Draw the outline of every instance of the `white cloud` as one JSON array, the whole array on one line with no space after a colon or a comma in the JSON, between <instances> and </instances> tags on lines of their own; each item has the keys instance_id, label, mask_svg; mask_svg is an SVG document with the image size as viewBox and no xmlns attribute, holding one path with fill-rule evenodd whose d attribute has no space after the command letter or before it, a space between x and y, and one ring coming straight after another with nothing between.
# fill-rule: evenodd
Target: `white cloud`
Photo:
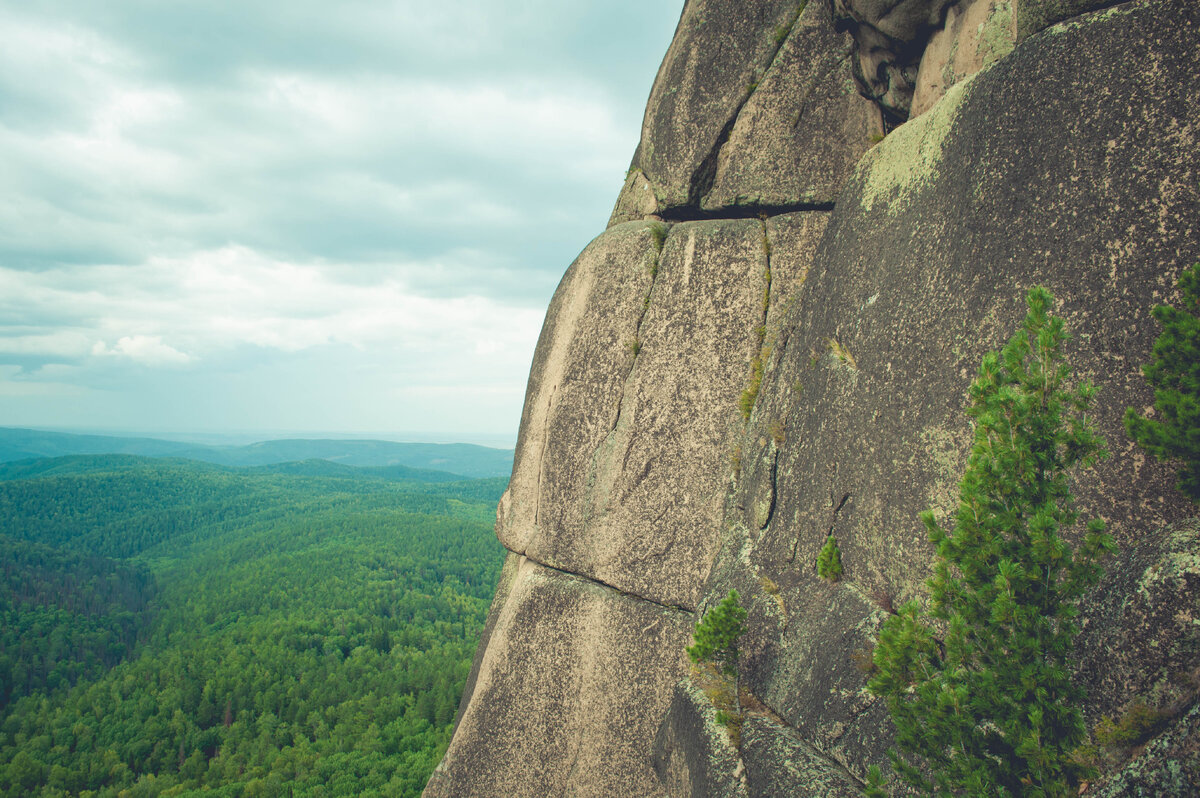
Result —
<instances>
[{"instance_id":1,"label":"white cloud","mask_svg":"<svg viewBox=\"0 0 1200 798\"><path fill-rule=\"evenodd\" d=\"M125 357L142 364L154 366L183 364L190 360L190 356L163 343L160 336L133 335L120 338L112 348L102 341L97 341L92 348L92 354L101 357L112 356Z\"/></svg>"},{"instance_id":2,"label":"white cloud","mask_svg":"<svg viewBox=\"0 0 1200 798\"><path fill-rule=\"evenodd\" d=\"M637 138L641 104L678 13L679 0L485 2L478 0L319 3L247 1L236 8L195 0L164 3L49 1L0 7L7 46L0 51L0 340L0 414L29 421L44 413L146 418L187 426L209 412L212 426L288 418L293 425L356 428L407 413L447 429L466 415L515 428L529 362L548 296L562 270L604 223ZM75 385L87 399L20 403L39 386ZM615 82L616 74L637 76L635 87Z\"/></svg>"},{"instance_id":3,"label":"white cloud","mask_svg":"<svg viewBox=\"0 0 1200 798\"><path fill-rule=\"evenodd\" d=\"M0 287L12 301L35 313L66 309L75 319L92 321L69 331L49 331L6 336L0 327L0 352L79 358L86 354L102 357L123 356L147 365L176 365L247 345L290 352L330 345L422 352L457 352L526 357L541 322L542 311L516 307L482 296L440 298L416 295L395 277L364 283L339 281L334 267L276 260L243 246L229 246L180 258L153 258L141 266L106 266L33 273L0 268ZM81 279L69 279L63 271L76 272Z\"/></svg>"}]
</instances>

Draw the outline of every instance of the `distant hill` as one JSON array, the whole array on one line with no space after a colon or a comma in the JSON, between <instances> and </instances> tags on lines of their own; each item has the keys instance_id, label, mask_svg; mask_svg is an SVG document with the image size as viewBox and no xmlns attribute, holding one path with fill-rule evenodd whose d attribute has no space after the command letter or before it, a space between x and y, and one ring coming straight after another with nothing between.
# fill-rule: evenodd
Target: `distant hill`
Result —
<instances>
[{"instance_id":1,"label":"distant hill","mask_svg":"<svg viewBox=\"0 0 1200 798\"><path fill-rule=\"evenodd\" d=\"M472 478L507 477L512 471L513 451L462 443L453 444L409 443L375 440L301 439L270 440L243 446L209 446L161 439L74 434L15 428L0 428L0 462L74 455L128 454L141 456L182 458L235 467L261 466L317 460L357 467L398 467L436 471ZM389 478L405 478L423 481L437 481L425 476L391 474Z\"/></svg>"},{"instance_id":2,"label":"distant hill","mask_svg":"<svg viewBox=\"0 0 1200 798\"><path fill-rule=\"evenodd\" d=\"M176 456L182 451L193 448L192 444L148 438L73 434L17 428L0 427L0 462L84 454L132 454L154 457L165 457Z\"/></svg>"}]
</instances>

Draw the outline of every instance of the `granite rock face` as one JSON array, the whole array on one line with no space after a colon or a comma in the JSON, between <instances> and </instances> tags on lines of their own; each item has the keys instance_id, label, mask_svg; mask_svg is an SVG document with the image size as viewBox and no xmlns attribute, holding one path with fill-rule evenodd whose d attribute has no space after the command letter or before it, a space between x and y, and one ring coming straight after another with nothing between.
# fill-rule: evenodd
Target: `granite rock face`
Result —
<instances>
[{"instance_id":1,"label":"granite rock face","mask_svg":"<svg viewBox=\"0 0 1200 798\"><path fill-rule=\"evenodd\" d=\"M757 344L756 329L764 322L763 298L768 286L763 224L757 219L677 224L666 236L661 252L620 274L628 235L651 246L644 222L611 228L568 272L537 353L525 411L538 433L522 435L508 495L501 501L498 533L504 545L533 559L666 605L694 609L715 551L715 536L703 532L717 526L723 507L725 467L737 418L737 403Z\"/></svg>"},{"instance_id":2,"label":"granite rock face","mask_svg":"<svg viewBox=\"0 0 1200 798\"><path fill-rule=\"evenodd\" d=\"M526 796L568 795L605 797L617 795L666 796L652 768L646 742L654 738L671 699L674 682L684 660L683 647L693 626L690 615L625 596L585 580L546 568L514 555L502 587L507 594L494 605L485 644L470 680L468 700L459 713L454 742L425 789L426 796Z\"/></svg>"},{"instance_id":3,"label":"granite rock face","mask_svg":"<svg viewBox=\"0 0 1200 798\"><path fill-rule=\"evenodd\" d=\"M730 4L716 0L693 0L685 5L679 27L652 89L643 124L642 138L630 169L641 178L627 182L614 211L613 223L658 214L677 219L696 218L699 211L717 213L728 207L767 209L818 207L832 203L848 171L870 145L872 136L883 133L878 108L854 91L850 36L833 29L830 0ZM640 180L645 180L656 200L650 204Z\"/></svg>"},{"instance_id":4,"label":"granite rock face","mask_svg":"<svg viewBox=\"0 0 1200 798\"><path fill-rule=\"evenodd\" d=\"M819 206L834 202L847 174L869 147L872 137L883 133L879 111L858 93L851 77L851 39L834 30L829 0L809 0L791 27L769 70L759 79L737 116L727 140L717 153L713 185L701 199L703 210L714 211L733 206L765 208L800 205Z\"/></svg>"},{"instance_id":5,"label":"granite rock face","mask_svg":"<svg viewBox=\"0 0 1200 798\"><path fill-rule=\"evenodd\" d=\"M1103 517L1122 549L1085 613L1077 654L1090 726L1150 706L1156 722L1134 749L1099 752L1104 777L1089 794L1192 795L1197 777L1198 612L1196 509L1175 492L1173 470L1143 453L1123 435L1122 413L1152 403L1140 370L1159 331L1148 309L1175 300L1174 278L1200 256L1200 88L1191 78L1200 35L1200 5L1191 0L1142 0L1073 17L1017 41L1023 5L994 0L958 4L839 2L840 11L895 41L921 42L867 68L824 2L748 4L690 0L651 94L642 141L609 225L568 270L548 312L530 378L512 480L498 511L497 534L510 554L446 758L427 787L427 795L835 796L857 794L869 765L883 762L893 734L885 708L865 691L877 629L898 604L921 595L932 555L918 512L952 513L971 437L963 407L981 357L1016 332L1031 285L1049 287L1072 337L1067 352L1074 374L1099 385L1095 419L1112 455L1072 485L1084 517ZM682 653L698 616L733 587L749 611L740 664L746 709L739 747L731 743ZM924 110L871 146L870 131L883 129L876 105L835 87L852 79L853 63L886 83L895 111ZM829 533L838 539L845 574L837 584L817 578L816 555ZM900 103L909 77L917 99Z\"/></svg>"}]
</instances>

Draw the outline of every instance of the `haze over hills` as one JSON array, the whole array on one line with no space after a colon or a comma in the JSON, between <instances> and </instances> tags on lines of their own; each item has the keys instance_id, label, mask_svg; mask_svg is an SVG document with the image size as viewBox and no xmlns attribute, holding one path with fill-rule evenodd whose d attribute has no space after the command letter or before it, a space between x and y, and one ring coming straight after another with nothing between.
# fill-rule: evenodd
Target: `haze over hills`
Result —
<instances>
[{"instance_id":1,"label":"haze over hills","mask_svg":"<svg viewBox=\"0 0 1200 798\"><path fill-rule=\"evenodd\" d=\"M385 441L381 440L295 439L269 440L241 446L217 446L152 438L77 434L17 428L0 428L0 462L88 454L122 454L190 459L224 466L253 467L316 460L356 467L425 469L474 478L507 477L512 469L513 451L463 443L446 444Z\"/></svg>"}]
</instances>

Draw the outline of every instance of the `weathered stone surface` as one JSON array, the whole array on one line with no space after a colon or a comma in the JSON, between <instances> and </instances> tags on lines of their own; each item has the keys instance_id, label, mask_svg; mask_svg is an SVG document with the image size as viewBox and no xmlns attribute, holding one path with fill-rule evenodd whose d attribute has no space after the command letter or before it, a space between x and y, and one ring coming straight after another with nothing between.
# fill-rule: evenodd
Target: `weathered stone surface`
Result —
<instances>
[{"instance_id":1,"label":"weathered stone surface","mask_svg":"<svg viewBox=\"0 0 1200 798\"><path fill-rule=\"evenodd\" d=\"M786 619L775 634L748 658L744 669L747 685L768 706L787 721L808 744L863 778L867 767L892 742L886 707L866 691L867 665L876 633L886 614L862 595L854 584L846 582L832 585L808 575L780 595Z\"/></svg>"},{"instance_id":2,"label":"weathered stone surface","mask_svg":"<svg viewBox=\"0 0 1200 798\"><path fill-rule=\"evenodd\" d=\"M872 137L883 133L878 107L857 93L851 72L851 37L834 29L829 0L809 0L773 62L739 113L726 143L719 151L712 189L701 199L702 208L712 210L738 205L771 206L831 203L861 155L871 146Z\"/></svg>"},{"instance_id":3,"label":"weathered stone surface","mask_svg":"<svg viewBox=\"0 0 1200 798\"><path fill-rule=\"evenodd\" d=\"M749 798L742 777L743 767L739 753L732 743L726 728L716 723L716 711L710 699L691 678L685 678L677 685L668 711L654 741L654 768L667 795L673 798Z\"/></svg>"},{"instance_id":4,"label":"weathered stone surface","mask_svg":"<svg viewBox=\"0 0 1200 798\"><path fill-rule=\"evenodd\" d=\"M1085 609L1081 673L1091 690L1087 716L1119 712L1133 700L1186 702L1180 664L1195 656L1194 520L1195 510L1173 490L1174 473L1127 441L1120 420L1126 406L1147 407L1152 397L1139 371L1159 330L1148 308L1175 297L1174 278L1200 251L1200 84L1193 80L1200 8L1194 0L1147 0L1073 18L1028 39L986 69L958 81L925 114L897 128L862 160L831 213L676 224L659 254L655 229L645 221L616 224L573 265L551 307L531 377L513 481L499 511L498 534L511 549L616 586L630 595L516 559L507 568L449 755L430 783L430 795L726 794L731 770L703 751L709 729L695 698L671 710L693 617L637 598L686 607L737 588L750 612L743 648L743 679L778 718L752 714L742 732L747 795L789 794L787 742L852 779L883 759L892 732L882 707L863 692L872 636L890 608L920 593L933 554L917 514L931 507L942 520L952 511L971 436L963 406L981 356L1010 338L1024 314L1023 295L1034 283L1050 287L1073 338L1066 350L1075 373L1101 387L1095 417L1113 455L1072 485L1084 516L1103 516L1123 550L1101 595ZM785 8L716 10L717 3L692 2L658 81L639 160L660 165L632 175L618 207L626 215L680 217L705 184L697 164L716 164L721 130L734 131L740 100L728 89L765 62L747 31ZM1184 705L1170 726L1098 790L1105 795L1195 794L1198 710ZM839 541L845 575L835 586L815 578L816 555L831 530ZM764 376L746 424L737 411L757 358ZM696 139L672 153L647 150L690 135ZM647 184L657 207L634 200ZM675 206L660 205L669 182Z\"/></svg>"},{"instance_id":5,"label":"weathered stone surface","mask_svg":"<svg viewBox=\"0 0 1200 798\"><path fill-rule=\"evenodd\" d=\"M675 35L652 88L643 123L641 143L632 163L644 172L655 190L659 204L664 209L685 206L697 207L711 185L717 154L754 85L766 74L799 9L798 0L763 0L753 3L729 3L718 0L692 0L686 3Z\"/></svg>"},{"instance_id":6,"label":"weathered stone surface","mask_svg":"<svg viewBox=\"0 0 1200 798\"><path fill-rule=\"evenodd\" d=\"M910 112L913 117L924 113L952 86L1006 55L1012 50L1016 39L1016 20L1012 5L1020 0L963 0L948 8L944 27L932 33L922 57Z\"/></svg>"},{"instance_id":7,"label":"weathered stone surface","mask_svg":"<svg viewBox=\"0 0 1200 798\"><path fill-rule=\"evenodd\" d=\"M799 304L786 354L766 398L774 416L791 418L791 431L778 470L792 486L775 515L808 532L799 549L808 563L815 556L831 493L850 496L837 521L847 532L841 548L849 569L870 565L890 574L894 585L916 582L900 563L914 562L923 573L927 548L917 513L925 508L950 509L969 440L963 398L983 352L1000 346L1018 328L1027 287L1040 283L1053 290L1074 341L1068 352L1076 374L1101 387L1096 419L1114 454L1076 487L1084 512L1104 516L1117 540L1130 541L1134 529L1161 526L1188 512L1171 486L1168 469L1146 460L1124 434L1121 417L1127 405L1148 405L1149 392L1139 370L1158 331L1148 309L1171 295L1175 276L1194 257L1200 233L1200 130L1188 110L1200 102L1200 85L1175 80L1194 53L1200 7L1185 0L1130 5L1111 15L1094 15L1062 35L1033 38L990 69L953 88L931 112L899 128L866 156L833 215ZM1170 34L1160 24L1165 15L1178 19ZM1139 109L1131 116L1111 113L1114 107Z\"/></svg>"},{"instance_id":8,"label":"weathered stone surface","mask_svg":"<svg viewBox=\"0 0 1200 798\"><path fill-rule=\"evenodd\" d=\"M1101 387L1095 417L1113 455L1073 486L1085 517L1103 516L1120 545L1132 546L1144 535L1195 513L1173 488L1172 470L1145 456L1123 433L1124 407L1150 405L1150 393L1139 371L1159 330L1148 309L1172 298L1174 279L1200 248L1200 128L1188 110L1200 104L1200 85L1176 80L1194 50L1200 8L1183 0L1163 0L1081 18L1053 34L1032 38L1004 59L956 86L930 112L900 127L868 154L843 192L765 371L763 387L741 445L740 473L729 501L725 544L713 571L712 596L736 586L752 607L743 670L754 692L811 743L861 775L867 764L882 761L891 734L882 707L854 689L866 679L850 659L866 664L871 636L884 611L919 593L933 554L917 514L932 507L941 520L952 512L971 437L963 405L983 352L1000 347L1019 327L1026 289L1040 283L1054 291L1073 339L1067 351L1075 373ZM1158 634L1164 650L1176 650L1165 639L1185 629L1167 622L1170 604L1129 643L1128 668L1139 670L1138 652ZM845 575L836 587L814 577L817 554L830 531L838 538ZM1147 657L1139 684L1161 668ZM1171 34L1160 25L1163 17L1177 20ZM1137 109L1132 115L1111 113L1114 107Z\"/></svg>"},{"instance_id":9,"label":"weathered stone surface","mask_svg":"<svg viewBox=\"0 0 1200 798\"><path fill-rule=\"evenodd\" d=\"M845 770L821 755L788 727L767 717L751 715L742 728L742 754L745 761L746 778L750 798L857 798L862 795L863 785Z\"/></svg>"},{"instance_id":10,"label":"weathered stone surface","mask_svg":"<svg viewBox=\"0 0 1200 798\"><path fill-rule=\"evenodd\" d=\"M630 169L609 221L609 227L625 222L657 218L658 204L652 187L640 169L635 167Z\"/></svg>"},{"instance_id":11,"label":"weathered stone surface","mask_svg":"<svg viewBox=\"0 0 1200 798\"><path fill-rule=\"evenodd\" d=\"M651 766L650 745L671 701L673 687L685 669L683 649L694 624L690 615L624 596L611 589L522 560L516 567L505 602L494 609L490 635L473 679L472 694L460 717L450 748L425 788L426 797L501 796L666 796Z\"/></svg>"},{"instance_id":12,"label":"weathered stone surface","mask_svg":"<svg viewBox=\"0 0 1200 798\"><path fill-rule=\"evenodd\" d=\"M942 26L947 9L956 0L834 0L834 12L839 24L849 30L855 40L853 73L863 96L874 100L893 122L901 122L908 118L923 53L931 34Z\"/></svg>"},{"instance_id":13,"label":"weathered stone surface","mask_svg":"<svg viewBox=\"0 0 1200 798\"><path fill-rule=\"evenodd\" d=\"M1200 704L1196 704L1165 732L1147 744L1140 753L1116 773L1100 782L1093 794L1098 798L1190 798L1200 793Z\"/></svg>"},{"instance_id":14,"label":"weathered stone surface","mask_svg":"<svg viewBox=\"0 0 1200 798\"><path fill-rule=\"evenodd\" d=\"M1089 694L1088 713L1093 722L1103 715L1116 719L1134 701L1162 710L1196 698L1200 686L1200 519L1191 519L1134 542L1106 565L1107 575L1088 603L1084 629L1079 638L1079 672Z\"/></svg>"},{"instance_id":15,"label":"weathered stone surface","mask_svg":"<svg viewBox=\"0 0 1200 798\"><path fill-rule=\"evenodd\" d=\"M1016 0L1017 41L1022 41L1031 35L1056 23L1084 13L1118 4L1122 0Z\"/></svg>"},{"instance_id":16,"label":"weathered stone surface","mask_svg":"<svg viewBox=\"0 0 1200 798\"><path fill-rule=\"evenodd\" d=\"M650 289L648 269L585 255L573 266L554 302L535 361L527 399L526 417L508 497L502 501L498 529L502 543L542 563L590 577L652 601L694 608L715 551L725 489L724 478L738 417L738 398L746 383L764 315L766 264L762 224L758 219L681 223L670 230ZM628 236L623 225L605 235ZM612 253L611 245L597 243L598 251Z\"/></svg>"},{"instance_id":17,"label":"weathered stone surface","mask_svg":"<svg viewBox=\"0 0 1200 798\"><path fill-rule=\"evenodd\" d=\"M539 529L544 476L574 485L586 481L587 463L583 458L570 456L546 463L546 450L555 445L593 450L608 435L617 419L622 389L635 359L631 348L637 336L659 254L655 227L643 222L615 226L593 241L567 270L549 307L532 365L510 486L498 506L497 536L508 549L523 554Z\"/></svg>"}]
</instances>

